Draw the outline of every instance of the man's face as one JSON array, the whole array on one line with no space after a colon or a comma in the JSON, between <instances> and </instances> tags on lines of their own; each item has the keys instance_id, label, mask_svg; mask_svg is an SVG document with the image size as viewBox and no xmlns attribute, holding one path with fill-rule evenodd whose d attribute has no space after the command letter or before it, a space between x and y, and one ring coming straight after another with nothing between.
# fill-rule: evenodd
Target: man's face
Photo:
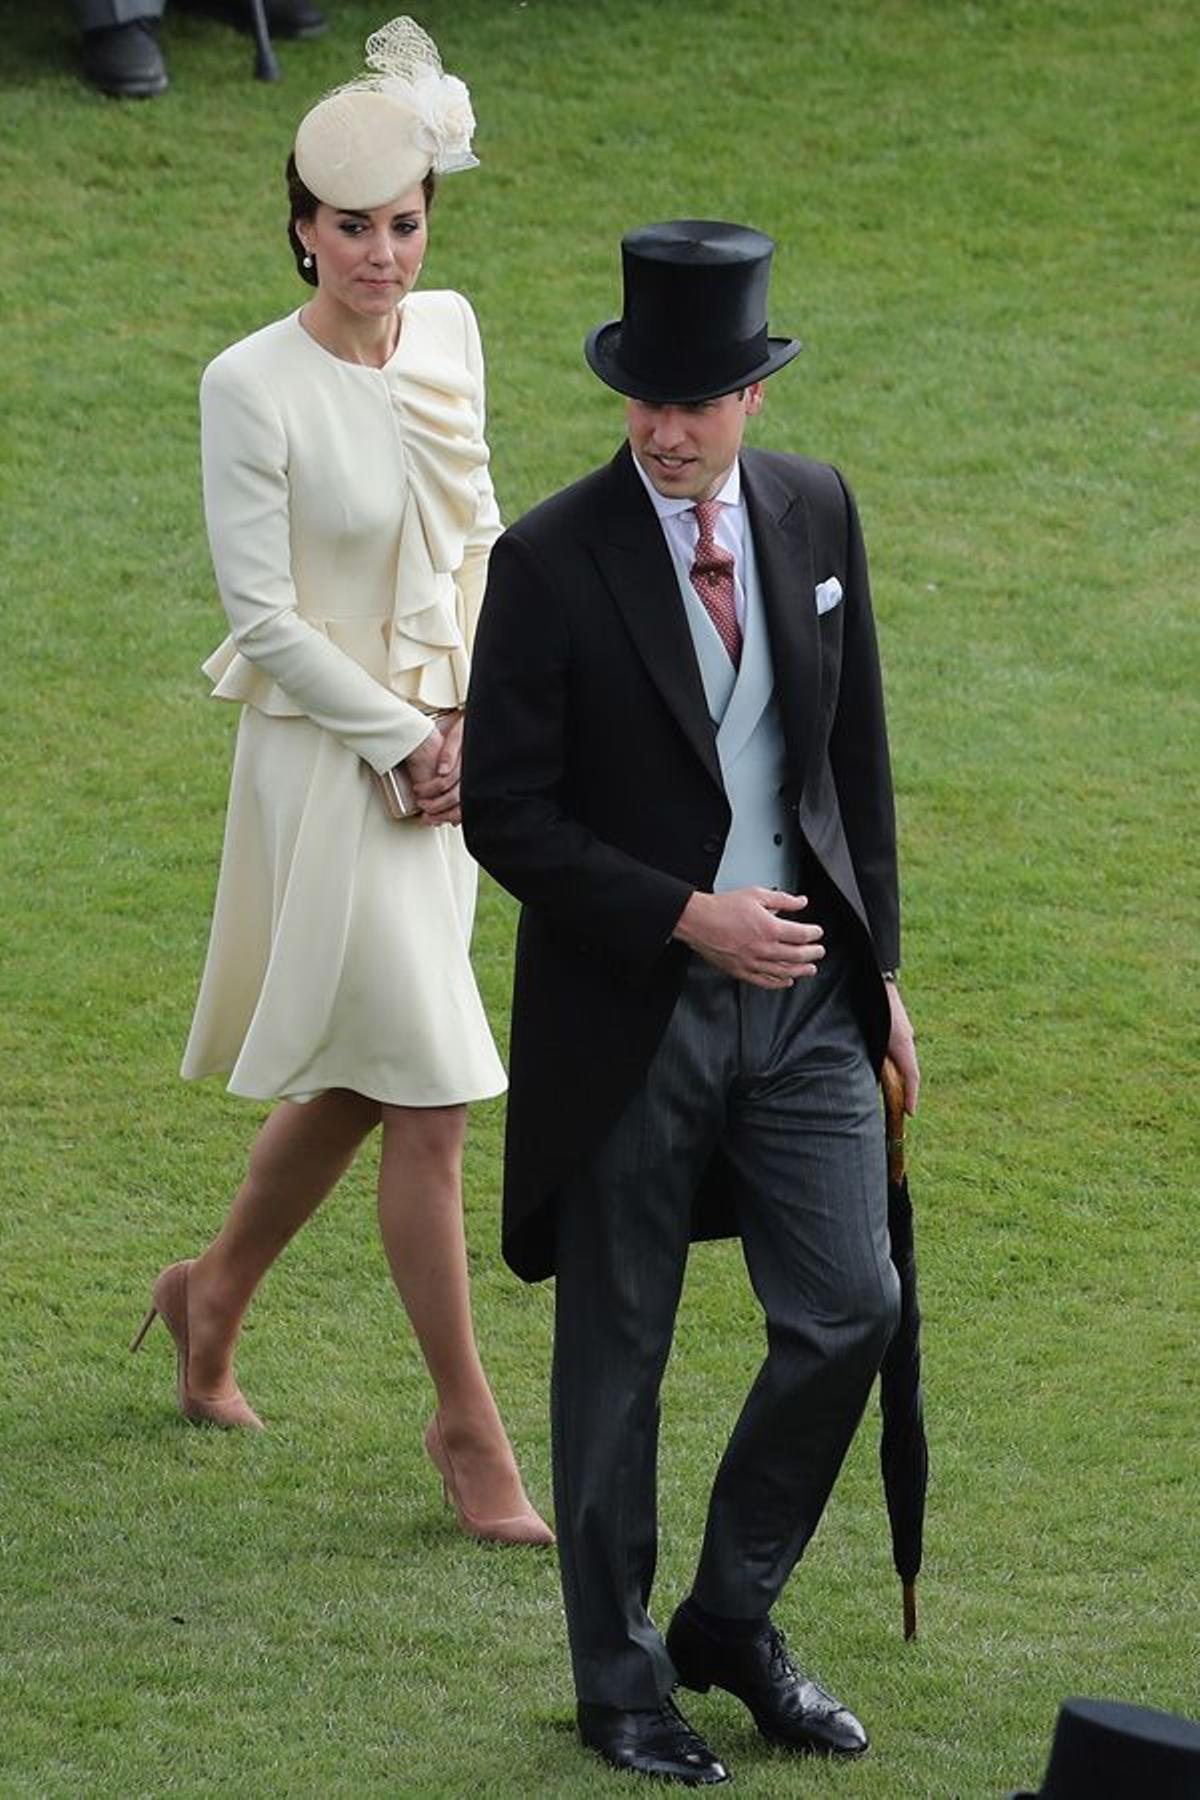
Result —
<instances>
[{"instance_id":1,"label":"man's face","mask_svg":"<svg viewBox=\"0 0 1200 1800\"><path fill-rule=\"evenodd\" d=\"M632 453L656 490L665 497L695 501L714 497L739 454L747 417L762 410L763 384L758 381L737 392L702 402L657 404L634 399L627 400L628 435Z\"/></svg>"}]
</instances>

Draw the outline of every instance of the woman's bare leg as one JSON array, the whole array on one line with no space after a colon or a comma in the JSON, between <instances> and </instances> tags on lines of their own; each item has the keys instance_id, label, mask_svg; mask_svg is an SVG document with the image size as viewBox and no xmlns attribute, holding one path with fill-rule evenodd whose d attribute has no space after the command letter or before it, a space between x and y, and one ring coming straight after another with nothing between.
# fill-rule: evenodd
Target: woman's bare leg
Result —
<instances>
[{"instance_id":1,"label":"woman's bare leg","mask_svg":"<svg viewBox=\"0 0 1200 1800\"><path fill-rule=\"evenodd\" d=\"M241 1320L261 1279L281 1251L332 1190L381 1116L379 1103L347 1090L333 1089L303 1104L283 1100L265 1121L252 1148L247 1174L236 1194L219 1234L188 1271L189 1388L203 1399L222 1399L237 1391L231 1362Z\"/></svg>"},{"instance_id":2,"label":"woman's bare leg","mask_svg":"<svg viewBox=\"0 0 1200 1800\"><path fill-rule=\"evenodd\" d=\"M378 1200L381 1235L391 1270L436 1389L440 1436L451 1459L463 1506L479 1520L516 1516L529 1504L478 1353L471 1315L461 1189L462 1154L466 1127L466 1107L406 1108L384 1105Z\"/></svg>"}]
</instances>

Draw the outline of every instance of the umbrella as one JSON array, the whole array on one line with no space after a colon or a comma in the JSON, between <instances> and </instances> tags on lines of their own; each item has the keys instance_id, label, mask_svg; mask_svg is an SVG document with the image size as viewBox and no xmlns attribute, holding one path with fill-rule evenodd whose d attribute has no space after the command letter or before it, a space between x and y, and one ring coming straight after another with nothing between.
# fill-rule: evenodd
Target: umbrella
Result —
<instances>
[{"instance_id":1,"label":"umbrella","mask_svg":"<svg viewBox=\"0 0 1200 1800\"><path fill-rule=\"evenodd\" d=\"M891 1257L900 1279L901 1307L899 1324L882 1363L879 1380L882 1423L880 1459L896 1569L902 1583L904 1635L906 1641L916 1635L916 1578L922 1562L922 1540L928 1470L928 1450L924 1424L919 1341L920 1315L917 1293L912 1209L904 1163L903 1079L890 1059L885 1059L882 1072L888 1156L888 1217Z\"/></svg>"},{"instance_id":2,"label":"umbrella","mask_svg":"<svg viewBox=\"0 0 1200 1800\"><path fill-rule=\"evenodd\" d=\"M262 81L275 81L280 79L281 71L271 43L265 12L264 0L247 0L256 49L255 76Z\"/></svg>"}]
</instances>

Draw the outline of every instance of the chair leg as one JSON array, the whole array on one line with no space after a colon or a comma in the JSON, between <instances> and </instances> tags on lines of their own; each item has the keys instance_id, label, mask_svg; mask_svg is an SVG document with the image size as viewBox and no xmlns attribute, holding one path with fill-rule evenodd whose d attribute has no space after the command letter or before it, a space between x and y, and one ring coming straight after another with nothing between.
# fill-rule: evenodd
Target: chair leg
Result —
<instances>
[{"instance_id":1,"label":"chair leg","mask_svg":"<svg viewBox=\"0 0 1200 1800\"><path fill-rule=\"evenodd\" d=\"M256 78L263 81L275 81L281 79L281 71L271 43L263 0L247 0L256 45L255 72Z\"/></svg>"}]
</instances>

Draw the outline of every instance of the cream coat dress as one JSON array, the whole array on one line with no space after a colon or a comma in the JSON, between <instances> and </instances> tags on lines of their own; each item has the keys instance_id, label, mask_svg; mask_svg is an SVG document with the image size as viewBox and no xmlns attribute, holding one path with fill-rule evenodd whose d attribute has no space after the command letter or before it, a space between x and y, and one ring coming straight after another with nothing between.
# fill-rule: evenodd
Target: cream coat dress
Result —
<instances>
[{"instance_id":1,"label":"cream coat dress","mask_svg":"<svg viewBox=\"0 0 1200 1800\"><path fill-rule=\"evenodd\" d=\"M431 1107L498 1094L505 1082L468 959L477 874L457 827L428 828L391 819L371 777L406 757L430 733L429 713L465 703L469 656L491 545L500 529L484 437L483 365L476 322L467 301L450 291L408 295L396 352L381 370L343 362L317 344L294 314L233 345L206 369L201 386L204 501L212 558L231 633L204 666L217 698L242 704L210 944L182 1071L186 1078L228 1071L230 1091L250 1097L304 1099L338 1086L390 1103Z\"/></svg>"}]
</instances>

